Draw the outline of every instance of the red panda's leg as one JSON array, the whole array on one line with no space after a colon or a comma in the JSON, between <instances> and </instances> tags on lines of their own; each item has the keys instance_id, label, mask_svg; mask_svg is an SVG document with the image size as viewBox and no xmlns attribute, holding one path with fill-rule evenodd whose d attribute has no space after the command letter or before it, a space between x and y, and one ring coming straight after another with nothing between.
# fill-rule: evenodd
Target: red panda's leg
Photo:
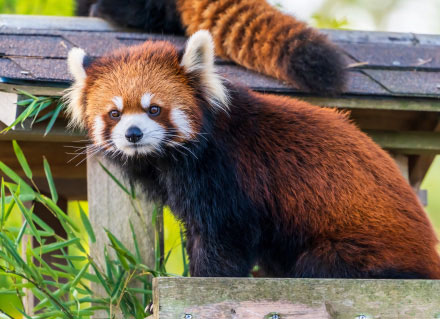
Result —
<instances>
[{"instance_id":1,"label":"red panda's leg","mask_svg":"<svg viewBox=\"0 0 440 319\"><path fill-rule=\"evenodd\" d=\"M191 277L247 277L255 263L255 248L243 242L238 246L236 242L232 243L226 233L224 237L210 236L202 236L187 229L187 249L190 262L189 265Z\"/></svg>"},{"instance_id":2,"label":"red panda's leg","mask_svg":"<svg viewBox=\"0 0 440 319\"><path fill-rule=\"evenodd\" d=\"M324 241L313 248L302 253L297 260L292 275L293 277L310 278L365 278L388 279L430 279L429 273L421 273L416 270L407 269L403 270L391 265L382 264L378 266L376 253L369 257L366 251L352 244L349 245L348 249L338 250L337 246L345 246L345 244L336 244L329 241ZM374 251L374 247L370 247L369 251Z\"/></svg>"}]
</instances>

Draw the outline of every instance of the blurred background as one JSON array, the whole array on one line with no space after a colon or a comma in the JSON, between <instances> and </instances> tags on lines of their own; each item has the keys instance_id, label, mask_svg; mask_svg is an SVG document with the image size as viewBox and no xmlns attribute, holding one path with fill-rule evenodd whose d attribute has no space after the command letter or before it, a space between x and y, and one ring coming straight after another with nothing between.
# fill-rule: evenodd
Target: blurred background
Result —
<instances>
[{"instance_id":1,"label":"blurred background","mask_svg":"<svg viewBox=\"0 0 440 319\"><path fill-rule=\"evenodd\" d=\"M306 0L271 0L270 2L282 10L298 17L314 26L322 28L336 28L375 31L411 32L413 33L440 34L440 0ZM0 14L23 14L71 16L74 11L74 0L0 0ZM428 205L427 210L439 234L440 234L440 157L437 157L426 177L422 185L422 189L428 189ZM175 247L179 248L180 240L179 226L168 210L164 215L166 225L165 234L166 251ZM167 271L178 274L182 273L181 253L180 249L176 249L172 254L167 264ZM0 295L0 308L13 312L18 303L15 296ZM78 216L77 205L69 203L69 215L73 217ZM0 287L4 287L10 284L0 275ZM16 223L18 228L21 223L21 215L17 213ZM84 202L82 206L86 209L88 203Z\"/></svg>"}]
</instances>

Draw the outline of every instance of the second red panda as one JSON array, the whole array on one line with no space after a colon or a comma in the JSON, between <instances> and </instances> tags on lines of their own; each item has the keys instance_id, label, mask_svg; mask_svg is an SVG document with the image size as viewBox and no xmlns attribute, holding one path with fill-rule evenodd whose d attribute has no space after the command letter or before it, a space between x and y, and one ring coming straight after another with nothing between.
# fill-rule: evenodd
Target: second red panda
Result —
<instances>
[{"instance_id":1,"label":"second red panda","mask_svg":"<svg viewBox=\"0 0 440 319\"><path fill-rule=\"evenodd\" d=\"M118 51L93 61L88 61L83 50L75 49L69 53L69 68L75 79L70 94L68 107L73 124L86 128L93 143L131 179L139 183L150 199L170 206L173 212L186 226L191 276L247 276L254 265L258 264L266 276L288 277L357 278L440 278L440 259L436 249L437 240L432 227L418 200L391 158L349 120L345 114L332 109L320 108L295 99L257 93L222 79L216 72L214 64L214 46L209 32L199 31L191 37L182 56L170 42L151 42Z\"/></svg>"}]
</instances>

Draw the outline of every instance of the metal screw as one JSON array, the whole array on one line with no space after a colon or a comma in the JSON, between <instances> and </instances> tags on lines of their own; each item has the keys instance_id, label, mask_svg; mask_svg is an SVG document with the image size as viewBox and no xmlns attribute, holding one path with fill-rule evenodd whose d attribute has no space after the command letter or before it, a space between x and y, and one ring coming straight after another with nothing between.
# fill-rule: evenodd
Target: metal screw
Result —
<instances>
[{"instance_id":1,"label":"metal screw","mask_svg":"<svg viewBox=\"0 0 440 319\"><path fill-rule=\"evenodd\" d=\"M192 315L190 314L185 314L185 319L192 319Z\"/></svg>"},{"instance_id":2,"label":"metal screw","mask_svg":"<svg viewBox=\"0 0 440 319\"><path fill-rule=\"evenodd\" d=\"M271 319L280 319L280 316L277 314L273 314L271 317Z\"/></svg>"},{"instance_id":3,"label":"metal screw","mask_svg":"<svg viewBox=\"0 0 440 319\"><path fill-rule=\"evenodd\" d=\"M355 319L367 319L369 318L365 315L361 314L362 315L358 315Z\"/></svg>"}]
</instances>

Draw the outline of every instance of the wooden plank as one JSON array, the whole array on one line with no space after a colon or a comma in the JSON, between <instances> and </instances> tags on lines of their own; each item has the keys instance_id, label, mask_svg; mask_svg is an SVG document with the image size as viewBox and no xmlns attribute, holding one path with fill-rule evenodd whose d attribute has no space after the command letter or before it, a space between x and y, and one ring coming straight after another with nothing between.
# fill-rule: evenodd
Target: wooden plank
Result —
<instances>
[{"instance_id":1,"label":"wooden plank","mask_svg":"<svg viewBox=\"0 0 440 319\"><path fill-rule=\"evenodd\" d=\"M340 319L368 319L372 318L405 319L440 318L440 281L416 280L368 280L336 279L267 279L245 278L155 278L153 282L154 288L154 319L178 319L182 318L193 319L259 319L268 318L291 319L317 318Z\"/></svg>"},{"instance_id":2,"label":"wooden plank","mask_svg":"<svg viewBox=\"0 0 440 319\"><path fill-rule=\"evenodd\" d=\"M440 112L440 99L426 99L416 98L412 99L402 98L365 97L355 97L351 96L334 98L305 96L306 97L298 96L298 98L319 106L332 107L351 109L387 110L400 111L438 112Z\"/></svg>"},{"instance_id":3,"label":"wooden plank","mask_svg":"<svg viewBox=\"0 0 440 319\"><path fill-rule=\"evenodd\" d=\"M366 133L377 143L383 148L396 151L400 153L407 154L440 154L440 132L423 132L413 131L405 132L383 131L373 131L367 130Z\"/></svg>"},{"instance_id":4,"label":"wooden plank","mask_svg":"<svg viewBox=\"0 0 440 319\"><path fill-rule=\"evenodd\" d=\"M119 169L115 167L102 158L93 157L88 159L87 164L87 176L89 211L90 220L96 235L96 243L90 245L90 254L102 269L105 269L105 262L103 254L103 248L109 245L105 229L111 231L130 251L135 252L130 224L131 220L139 243L140 254L143 259L143 263L153 268L155 263L154 254L154 229L151 223L151 218L153 210L153 204L142 200L140 202L141 215L139 216L135 213L128 195L124 193L99 165L100 160L120 181L125 181L122 177ZM101 296L106 296L105 291L101 285L97 285L92 283L95 293ZM104 311L99 311L94 318L108 318L108 314ZM138 196L142 195L142 191L137 191ZM108 252L112 253L111 248ZM115 318L122 318L118 316Z\"/></svg>"}]
</instances>

